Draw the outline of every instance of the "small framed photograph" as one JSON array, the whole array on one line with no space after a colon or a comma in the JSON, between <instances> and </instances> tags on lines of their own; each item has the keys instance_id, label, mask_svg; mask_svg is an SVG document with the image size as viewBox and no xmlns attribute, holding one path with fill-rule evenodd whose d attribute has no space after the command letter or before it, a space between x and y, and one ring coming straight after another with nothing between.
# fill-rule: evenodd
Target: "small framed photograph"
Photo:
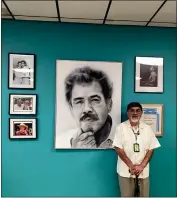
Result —
<instances>
[{"instance_id":1,"label":"small framed photograph","mask_svg":"<svg viewBox=\"0 0 177 198\"><path fill-rule=\"evenodd\" d=\"M141 104L143 109L142 121L149 125L152 129L157 137L162 137L163 135L163 104Z\"/></svg>"},{"instance_id":2,"label":"small framed photograph","mask_svg":"<svg viewBox=\"0 0 177 198\"><path fill-rule=\"evenodd\" d=\"M35 87L35 55L33 54L17 54L9 53L8 60L9 58L9 67L8 80L9 88L12 89L17 89L15 88L22 89L34 89Z\"/></svg>"},{"instance_id":3,"label":"small framed photograph","mask_svg":"<svg viewBox=\"0 0 177 198\"><path fill-rule=\"evenodd\" d=\"M35 94L31 95L23 94L10 94L9 97L9 114L12 115L20 115L18 114L24 115L26 114L31 115L29 114L34 115L36 114L36 107L37 95Z\"/></svg>"},{"instance_id":4,"label":"small framed photograph","mask_svg":"<svg viewBox=\"0 0 177 198\"><path fill-rule=\"evenodd\" d=\"M163 58L153 57L135 57L135 92L155 93L163 93L163 80L164 73L163 75L164 67L163 69L164 63Z\"/></svg>"},{"instance_id":5,"label":"small framed photograph","mask_svg":"<svg viewBox=\"0 0 177 198\"><path fill-rule=\"evenodd\" d=\"M36 118L34 119L14 119L10 118L9 121L9 135L10 139L35 139L37 138L36 127Z\"/></svg>"}]
</instances>

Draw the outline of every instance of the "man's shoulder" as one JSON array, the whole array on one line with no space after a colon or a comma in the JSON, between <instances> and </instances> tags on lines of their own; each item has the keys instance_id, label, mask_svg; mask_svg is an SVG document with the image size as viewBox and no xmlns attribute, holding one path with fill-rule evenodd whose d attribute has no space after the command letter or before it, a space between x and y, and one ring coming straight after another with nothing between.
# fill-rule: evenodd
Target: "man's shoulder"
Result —
<instances>
[{"instance_id":1,"label":"man's shoulder","mask_svg":"<svg viewBox=\"0 0 177 198\"><path fill-rule=\"evenodd\" d=\"M126 131L126 129L127 129L129 125L129 121L127 120L125 121L124 121L117 125L116 129L117 133L118 131L121 132Z\"/></svg>"},{"instance_id":2,"label":"man's shoulder","mask_svg":"<svg viewBox=\"0 0 177 198\"><path fill-rule=\"evenodd\" d=\"M140 121L140 127L146 129L151 129L150 125L146 124L144 121Z\"/></svg>"},{"instance_id":3,"label":"man's shoulder","mask_svg":"<svg viewBox=\"0 0 177 198\"><path fill-rule=\"evenodd\" d=\"M129 121L127 120L125 121L124 121L117 125L119 126L116 127L121 128L127 126L129 126Z\"/></svg>"}]
</instances>

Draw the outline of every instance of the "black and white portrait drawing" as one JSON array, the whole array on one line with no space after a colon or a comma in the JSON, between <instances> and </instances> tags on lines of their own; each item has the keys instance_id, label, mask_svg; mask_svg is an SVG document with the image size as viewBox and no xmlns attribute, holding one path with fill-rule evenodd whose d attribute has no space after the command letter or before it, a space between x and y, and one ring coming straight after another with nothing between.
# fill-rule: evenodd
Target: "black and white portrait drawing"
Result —
<instances>
[{"instance_id":1,"label":"black and white portrait drawing","mask_svg":"<svg viewBox=\"0 0 177 198\"><path fill-rule=\"evenodd\" d=\"M36 119L14 119L10 118L9 121L9 135L10 139L35 139L37 138L36 131Z\"/></svg>"},{"instance_id":2,"label":"black and white portrait drawing","mask_svg":"<svg viewBox=\"0 0 177 198\"><path fill-rule=\"evenodd\" d=\"M151 57L136 57L135 72L135 91L138 92L163 92L163 58Z\"/></svg>"},{"instance_id":3,"label":"black and white portrait drawing","mask_svg":"<svg viewBox=\"0 0 177 198\"><path fill-rule=\"evenodd\" d=\"M76 61L58 60L56 64L56 115L55 138L55 149L101 149L112 148L112 144L114 137L116 127L121 121L121 102L122 80L122 63L118 62L108 62Z\"/></svg>"},{"instance_id":4,"label":"black and white portrait drawing","mask_svg":"<svg viewBox=\"0 0 177 198\"><path fill-rule=\"evenodd\" d=\"M10 94L9 97L9 113L12 114L16 115L19 114L28 114L28 115L32 114L32 115L36 114L36 99L37 95L35 94L31 95L23 94L25 95L20 94L16 95L17 94Z\"/></svg>"},{"instance_id":5,"label":"black and white portrait drawing","mask_svg":"<svg viewBox=\"0 0 177 198\"><path fill-rule=\"evenodd\" d=\"M11 88L34 89L34 75L35 59L34 55L22 54L9 54L9 88Z\"/></svg>"}]
</instances>

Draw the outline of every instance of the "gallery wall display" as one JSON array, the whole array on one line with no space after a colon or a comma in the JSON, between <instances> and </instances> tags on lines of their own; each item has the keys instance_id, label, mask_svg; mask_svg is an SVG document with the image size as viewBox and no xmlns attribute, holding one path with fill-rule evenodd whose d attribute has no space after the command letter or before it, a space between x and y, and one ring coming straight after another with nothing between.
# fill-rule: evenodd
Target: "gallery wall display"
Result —
<instances>
[{"instance_id":1,"label":"gallery wall display","mask_svg":"<svg viewBox=\"0 0 177 198\"><path fill-rule=\"evenodd\" d=\"M139 56L135 57L135 92L157 93L163 93L163 82L164 80L163 75L164 77L163 71L164 63L163 58L159 57L137 57Z\"/></svg>"},{"instance_id":2,"label":"gallery wall display","mask_svg":"<svg viewBox=\"0 0 177 198\"><path fill-rule=\"evenodd\" d=\"M142 121L143 121L150 126L151 126L152 129L157 137L162 137L163 135L163 112L164 114L163 108L163 104L141 104L143 109Z\"/></svg>"},{"instance_id":3,"label":"gallery wall display","mask_svg":"<svg viewBox=\"0 0 177 198\"><path fill-rule=\"evenodd\" d=\"M12 115L19 115L17 114L26 115L24 114L31 115L35 115L36 113L36 105L37 95L35 94L30 95L28 94L9 94L9 114Z\"/></svg>"},{"instance_id":4,"label":"gallery wall display","mask_svg":"<svg viewBox=\"0 0 177 198\"><path fill-rule=\"evenodd\" d=\"M35 117L35 119L25 118L21 118L17 119L9 118L9 138L12 139L35 139L37 138L36 127L37 121Z\"/></svg>"},{"instance_id":5,"label":"gallery wall display","mask_svg":"<svg viewBox=\"0 0 177 198\"><path fill-rule=\"evenodd\" d=\"M8 58L9 67L8 76L8 85L10 89L34 89L35 87L35 55L33 54L23 54L9 53Z\"/></svg>"},{"instance_id":6,"label":"gallery wall display","mask_svg":"<svg viewBox=\"0 0 177 198\"><path fill-rule=\"evenodd\" d=\"M116 127L121 121L121 103L122 81L122 62L116 62L83 61L65 60L58 60L56 63L56 104L55 148L58 149L107 149L112 148L112 145Z\"/></svg>"}]
</instances>

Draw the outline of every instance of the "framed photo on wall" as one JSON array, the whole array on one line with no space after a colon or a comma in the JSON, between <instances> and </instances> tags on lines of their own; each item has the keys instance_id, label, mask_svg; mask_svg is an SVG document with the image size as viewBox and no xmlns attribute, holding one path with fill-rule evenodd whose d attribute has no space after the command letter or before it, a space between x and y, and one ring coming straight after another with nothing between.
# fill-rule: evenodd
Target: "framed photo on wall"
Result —
<instances>
[{"instance_id":1,"label":"framed photo on wall","mask_svg":"<svg viewBox=\"0 0 177 198\"><path fill-rule=\"evenodd\" d=\"M36 113L36 107L37 95L35 94L31 95L23 94L9 94L9 114L12 115L17 115L19 114L24 115L26 114L31 115L35 115Z\"/></svg>"},{"instance_id":2,"label":"framed photo on wall","mask_svg":"<svg viewBox=\"0 0 177 198\"><path fill-rule=\"evenodd\" d=\"M87 61L73 60L57 60L56 65L56 104L55 145L55 149L113 149L112 145L117 125L121 122L121 104L122 82L122 62Z\"/></svg>"},{"instance_id":3,"label":"framed photo on wall","mask_svg":"<svg viewBox=\"0 0 177 198\"><path fill-rule=\"evenodd\" d=\"M9 138L12 139L35 139L37 138L36 127L36 118L34 119L29 119L31 118L25 119L14 119L10 118L9 121Z\"/></svg>"},{"instance_id":4,"label":"framed photo on wall","mask_svg":"<svg viewBox=\"0 0 177 198\"><path fill-rule=\"evenodd\" d=\"M164 63L163 58L153 57L135 57L135 92L155 93L163 93L163 89L164 73L163 75L164 67L163 69Z\"/></svg>"},{"instance_id":5,"label":"framed photo on wall","mask_svg":"<svg viewBox=\"0 0 177 198\"><path fill-rule=\"evenodd\" d=\"M8 78L8 87L12 89L34 89L35 87L35 55L33 54L17 54L9 53L8 58L9 69Z\"/></svg>"},{"instance_id":6,"label":"framed photo on wall","mask_svg":"<svg viewBox=\"0 0 177 198\"><path fill-rule=\"evenodd\" d=\"M164 114L163 109L163 104L141 104L143 109L142 121L149 125L152 129L157 137L162 137L163 135L163 112Z\"/></svg>"}]
</instances>

